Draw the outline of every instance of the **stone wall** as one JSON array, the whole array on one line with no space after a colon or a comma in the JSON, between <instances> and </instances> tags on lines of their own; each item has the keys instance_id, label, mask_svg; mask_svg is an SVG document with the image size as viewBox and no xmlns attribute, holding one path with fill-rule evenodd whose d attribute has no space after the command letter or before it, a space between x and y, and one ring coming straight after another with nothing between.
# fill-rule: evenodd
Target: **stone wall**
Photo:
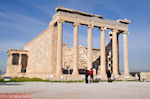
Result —
<instances>
[{"instance_id":1,"label":"stone wall","mask_svg":"<svg viewBox=\"0 0 150 99\"><path fill-rule=\"evenodd\" d=\"M142 72L140 73L141 79L141 81L150 81L150 72Z\"/></svg>"},{"instance_id":2,"label":"stone wall","mask_svg":"<svg viewBox=\"0 0 150 99\"><path fill-rule=\"evenodd\" d=\"M57 50L56 52L57 36L57 28L54 26L50 26L38 36L30 42L24 46L24 49L29 51L29 55L27 71L28 74L36 75L36 73L40 75L41 74L46 74L46 75L50 73L54 73L56 65L56 54ZM32 74L33 73L35 74Z\"/></svg>"},{"instance_id":3,"label":"stone wall","mask_svg":"<svg viewBox=\"0 0 150 99\"><path fill-rule=\"evenodd\" d=\"M87 57L87 51L88 51L86 47L85 49L85 47L80 45L79 47L78 45L78 61L79 59L78 64L78 69L85 69L86 66L87 68L87 60L88 62ZM66 69L67 69L67 66L71 66L71 70L73 67L73 48L66 48L65 50L64 48L63 55L63 68ZM100 50L98 49L93 49L92 52L92 56L93 54L92 59L93 57L93 63L98 57L99 59L100 54Z\"/></svg>"},{"instance_id":4,"label":"stone wall","mask_svg":"<svg viewBox=\"0 0 150 99\"><path fill-rule=\"evenodd\" d=\"M28 55L28 51L27 50L23 50L9 49L7 52L8 56L7 63L7 67L5 76L10 76L15 77L21 74L21 69L22 67L21 62L22 60L21 55L24 54ZM12 64L13 59L13 55L11 54L15 54L14 53L19 55L18 64Z\"/></svg>"}]
</instances>

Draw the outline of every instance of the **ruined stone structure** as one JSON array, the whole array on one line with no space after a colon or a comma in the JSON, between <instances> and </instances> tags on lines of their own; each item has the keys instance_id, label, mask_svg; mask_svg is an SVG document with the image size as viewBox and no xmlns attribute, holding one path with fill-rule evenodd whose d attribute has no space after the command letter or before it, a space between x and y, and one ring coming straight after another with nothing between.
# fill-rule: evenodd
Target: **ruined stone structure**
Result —
<instances>
[{"instance_id":1,"label":"ruined stone structure","mask_svg":"<svg viewBox=\"0 0 150 99\"><path fill-rule=\"evenodd\" d=\"M62 79L66 77L64 74L68 67L71 71L69 77L69 78L75 80L84 78L79 74L82 74L82 69L84 72L85 66L89 69L93 67L98 71L97 75L102 79L106 79L106 70L108 69L112 71L113 77L117 78L121 77L130 78L129 74L128 51L128 33L129 35L128 25L131 21L126 19L122 20L120 19L116 21L105 19L100 15L96 15L84 12L74 10L62 7L59 7L55 9L57 13L54 15L52 21L50 21L48 28L44 31L38 36L30 42L24 46L24 50L13 50L15 49L8 50L8 56L7 71L6 75L15 76L36 77L45 79L48 77L51 79ZM63 23L65 22L72 23L73 27L73 48L67 48L67 45L63 43L62 35L63 33ZM87 25L88 41L88 47L86 48L78 45L78 27L81 25ZM119 35L123 35L124 44L124 75L119 74L119 50L118 41ZM101 49L92 49L92 28L99 28L101 35L100 44L101 42ZM105 44L105 34L107 30L112 30L109 32L110 42L107 44Z\"/></svg>"}]
</instances>

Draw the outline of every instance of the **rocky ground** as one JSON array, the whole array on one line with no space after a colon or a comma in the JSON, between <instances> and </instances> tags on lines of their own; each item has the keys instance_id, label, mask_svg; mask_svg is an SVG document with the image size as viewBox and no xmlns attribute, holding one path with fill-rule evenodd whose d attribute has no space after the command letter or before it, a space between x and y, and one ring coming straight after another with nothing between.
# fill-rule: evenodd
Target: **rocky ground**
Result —
<instances>
[{"instance_id":1,"label":"rocky ground","mask_svg":"<svg viewBox=\"0 0 150 99\"><path fill-rule=\"evenodd\" d=\"M60 83L42 82L21 82L19 83L0 83L0 93L31 93L31 99L150 99L150 82L114 82L110 83L106 82L94 83L89 84L81 83Z\"/></svg>"}]
</instances>

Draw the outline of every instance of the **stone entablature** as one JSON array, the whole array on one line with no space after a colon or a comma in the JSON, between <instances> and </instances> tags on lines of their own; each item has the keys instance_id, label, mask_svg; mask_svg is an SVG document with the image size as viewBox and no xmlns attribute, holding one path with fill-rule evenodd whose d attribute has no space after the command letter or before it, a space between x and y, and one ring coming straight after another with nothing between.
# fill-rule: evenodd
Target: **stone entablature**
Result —
<instances>
[{"instance_id":1,"label":"stone entablature","mask_svg":"<svg viewBox=\"0 0 150 99\"><path fill-rule=\"evenodd\" d=\"M30 52L27 50L23 50L13 49L9 49L7 52L8 56L10 54L16 53L23 54L28 54Z\"/></svg>"},{"instance_id":2,"label":"stone entablature","mask_svg":"<svg viewBox=\"0 0 150 99\"><path fill-rule=\"evenodd\" d=\"M84 15L83 12L78 11L74 10L73 11L62 7L57 7L59 8L56 8L57 13L53 16L53 19L65 21L64 22L74 23L78 23L82 25L87 25L87 26L91 24L92 25L95 27L99 27L97 28L103 27L107 27L107 29L116 29L120 31L121 32L125 31L125 33L128 33L128 25L131 21L127 19L122 20L120 19L116 21L111 20L107 19L103 19L101 16L101 18L96 15L96 16L88 14L88 13Z\"/></svg>"},{"instance_id":3,"label":"stone entablature","mask_svg":"<svg viewBox=\"0 0 150 99\"><path fill-rule=\"evenodd\" d=\"M58 7L54 10L58 12L59 11L60 11L72 13L79 14L85 16L94 17L98 18L102 18L104 17L100 15L96 15L89 13L84 12L71 9L65 8L62 6L60 6Z\"/></svg>"}]
</instances>

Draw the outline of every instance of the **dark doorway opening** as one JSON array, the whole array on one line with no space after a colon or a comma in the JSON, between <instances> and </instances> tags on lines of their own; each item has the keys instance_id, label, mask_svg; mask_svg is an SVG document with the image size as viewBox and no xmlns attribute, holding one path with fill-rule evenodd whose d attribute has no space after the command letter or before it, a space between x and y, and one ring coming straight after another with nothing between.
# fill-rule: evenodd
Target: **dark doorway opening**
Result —
<instances>
[{"instance_id":1,"label":"dark doorway opening","mask_svg":"<svg viewBox=\"0 0 150 99\"><path fill-rule=\"evenodd\" d=\"M26 54L22 54L21 57L22 57L21 60L22 58L21 62L22 68L21 69L21 73L26 73L26 69L27 65L28 57Z\"/></svg>"},{"instance_id":2,"label":"dark doorway opening","mask_svg":"<svg viewBox=\"0 0 150 99\"><path fill-rule=\"evenodd\" d=\"M13 55L12 53L13 58L12 61L12 65L19 65L19 61L18 63L19 59L19 54L18 53L14 53Z\"/></svg>"}]
</instances>

